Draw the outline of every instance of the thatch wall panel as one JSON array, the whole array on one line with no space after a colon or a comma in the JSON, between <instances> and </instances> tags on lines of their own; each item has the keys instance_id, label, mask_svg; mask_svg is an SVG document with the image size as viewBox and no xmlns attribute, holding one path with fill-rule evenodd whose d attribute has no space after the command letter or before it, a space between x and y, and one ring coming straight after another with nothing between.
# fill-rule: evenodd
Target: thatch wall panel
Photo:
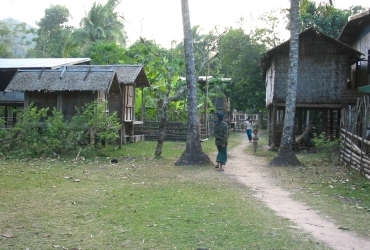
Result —
<instances>
[{"instance_id":1,"label":"thatch wall panel","mask_svg":"<svg viewBox=\"0 0 370 250\"><path fill-rule=\"evenodd\" d=\"M322 55L324 56L308 56L300 58L298 71L297 100L298 103L313 103L317 104L322 103L340 103L342 91L346 89L346 83L348 78L347 69L348 69L347 60L344 56ZM278 56L277 58L274 89L274 102L285 102L287 81L288 77L288 56Z\"/></svg>"}]
</instances>

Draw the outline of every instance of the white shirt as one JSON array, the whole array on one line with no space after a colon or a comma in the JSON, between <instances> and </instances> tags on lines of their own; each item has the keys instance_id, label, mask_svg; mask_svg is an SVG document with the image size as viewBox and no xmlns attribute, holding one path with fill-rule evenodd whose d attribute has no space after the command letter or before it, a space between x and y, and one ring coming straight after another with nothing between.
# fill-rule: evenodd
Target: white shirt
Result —
<instances>
[{"instance_id":1,"label":"white shirt","mask_svg":"<svg viewBox=\"0 0 370 250\"><path fill-rule=\"evenodd\" d=\"M246 124L246 129L248 130L252 130L252 126L253 124L249 121L247 119Z\"/></svg>"}]
</instances>

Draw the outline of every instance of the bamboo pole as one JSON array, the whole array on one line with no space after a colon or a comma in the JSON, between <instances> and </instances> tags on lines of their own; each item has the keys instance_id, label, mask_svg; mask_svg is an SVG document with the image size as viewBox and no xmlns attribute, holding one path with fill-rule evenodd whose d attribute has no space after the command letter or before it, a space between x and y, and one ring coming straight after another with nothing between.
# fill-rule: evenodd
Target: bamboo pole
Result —
<instances>
[{"instance_id":1,"label":"bamboo pole","mask_svg":"<svg viewBox=\"0 0 370 250\"><path fill-rule=\"evenodd\" d=\"M363 143L369 146L370 146L370 141L362 138L363 137L358 136L343 129L340 130L344 132L342 133L344 133L349 135L358 140L364 141L363 142ZM343 134L341 135L344 136Z\"/></svg>"}]
</instances>

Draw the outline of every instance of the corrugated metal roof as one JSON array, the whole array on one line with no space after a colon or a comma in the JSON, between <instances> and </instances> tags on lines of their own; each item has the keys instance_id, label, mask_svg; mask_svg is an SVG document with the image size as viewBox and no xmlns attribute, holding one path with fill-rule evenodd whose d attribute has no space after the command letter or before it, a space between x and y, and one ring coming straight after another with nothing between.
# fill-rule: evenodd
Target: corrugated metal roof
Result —
<instances>
[{"instance_id":1,"label":"corrugated metal roof","mask_svg":"<svg viewBox=\"0 0 370 250\"><path fill-rule=\"evenodd\" d=\"M24 101L24 93L22 92L9 92L9 93L2 91L0 91L0 102L3 103L23 103Z\"/></svg>"},{"instance_id":2,"label":"corrugated metal roof","mask_svg":"<svg viewBox=\"0 0 370 250\"><path fill-rule=\"evenodd\" d=\"M13 69L39 69L43 68L48 69L57 69L65 65L71 65L85 63L85 64L91 61L91 59L89 58L25 58L27 59L21 58L23 59L0 59L0 69L10 70Z\"/></svg>"},{"instance_id":3,"label":"corrugated metal roof","mask_svg":"<svg viewBox=\"0 0 370 250\"><path fill-rule=\"evenodd\" d=\"M100 91L98 90L108 91L114 79L117 81L115 70L85 70L74 69L76 70L67 70L63 72L63 70L19 70L15 75L5 90L6 91Z\"/></svg>"}]
</instances>

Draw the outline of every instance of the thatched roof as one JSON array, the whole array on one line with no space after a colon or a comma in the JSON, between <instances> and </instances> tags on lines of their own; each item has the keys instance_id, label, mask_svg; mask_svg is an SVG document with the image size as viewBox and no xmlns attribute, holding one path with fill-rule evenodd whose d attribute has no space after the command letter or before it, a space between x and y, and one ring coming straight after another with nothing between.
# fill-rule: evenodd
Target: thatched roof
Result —
<instances>
[{"instance_id":1,"label":"thatched roof","mask_svg":"<svg viewBox=\"0 0 370 250\"><path fill-rule=\"evenodd\" d=\"M363 30L366 25L370 24L370 9L353 16L349 17L348 21L342 30L342 31L338 39L340 41L344 43L349 44L353 43L358 37Z\"/></svg>"},{"instance_id":2,"label":"thatched roof","mask_svg":"<svg viewBox=\"0 0 370 250\"><path fill-rule=\"evenodd\" d=\"M116 74L113 70L106 71L86 70L64 70L19 70L12 79L5 91L100 91L98 90L108 91Z\"/></svg>"},{"instance_id":3,"label":"thatched roof","mask_svg":"<svg viewBox=\"0 0 370 250\"><path fill-rule=\"evenodd\" d=\"M309 34L313 34L318 37L322 37L322 38L327 40L333 44L333 45L337 45L339 47L345 52L351 55L352 55L352 61L355 62L361 60L360 56L364 54L335 39L331 37L326 34L319 31L312 27L308 29L307 29L299 34L299 39L301 40L304 36ZM260 59L260 67L264 68L268 67L270 63L272 58L278 53L281 51L288 51L287 48L289 48L290 42L290 40L287 41L277 46L263 54Z\"/></svg>"},{"instance_id":4,"label":"thatched roof","mask_svg":"<svg viewBox=\"0 0 370 250\"><path fill-rule=\"evenodd\" d=\"M66 67L69 69L89 69L89 68L93 70L112 70L116 72L117 74L118 81L120 84L129 85L135 85L135 87L149 87L150 85L146 75L144 71L143 66L139 65L89 65L91 66L83 65L74 65Z\"/></svg>"},{"instance_id":5,"label":"thatched roof","mask_svg":"<svg viewBox=\"0 0 370 250\"><path fill-rule=\"evenodd\" d=\"M145 87L150 85L143 70L142 66L121 65L117 66L89 66L85 65L77 66L76 65L64 67L58 70L18 70L17 72L5 90L6 91L97 91L101 90L105 91L109 91L111 85L114 81L118 83Z\"/></svg>"}]
</instances>

